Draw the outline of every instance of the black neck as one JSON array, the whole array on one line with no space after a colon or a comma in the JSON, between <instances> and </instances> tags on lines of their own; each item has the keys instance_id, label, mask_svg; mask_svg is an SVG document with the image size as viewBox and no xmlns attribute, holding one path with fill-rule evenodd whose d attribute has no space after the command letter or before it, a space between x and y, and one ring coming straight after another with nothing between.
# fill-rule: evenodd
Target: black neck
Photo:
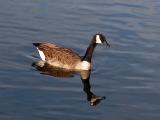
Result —
<instances>
[{"instance_id":1,"label":"black neck","mask_svg":"<svg viewBox=\"0 0 160 120\"><path fill-rule=\"evenodd\" d=\"M97 42L96 44L94 39L93 39L88 47L84 56L82 59L82 61L86 61L91 62L92 57L93 53L94 50L97 45Z\"/></svg>"},{"instance_id":2,"label":"black neck","mask_svg":"<svg viewBox=\"0 0 160 120\"><path fill-rule=\"evenodd\" d=\"M91 90L90 79L90 73L89 71L89 76L88 77L84 79L81 77L81 78L83 85L83 90L87 95L87 100L90 101L91 101L92 95L95 95L91 92L90 88Z\"/></svg>"}]
</instances>

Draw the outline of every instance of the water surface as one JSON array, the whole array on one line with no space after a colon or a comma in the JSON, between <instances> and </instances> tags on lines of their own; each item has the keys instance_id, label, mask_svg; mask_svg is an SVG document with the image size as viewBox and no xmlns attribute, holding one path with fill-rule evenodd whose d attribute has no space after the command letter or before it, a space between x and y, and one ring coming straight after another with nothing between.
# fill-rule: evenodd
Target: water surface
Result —
<instances>
[{"instance_id":1,"label":"water surface","mask_svg":"<svg viewBox=\"0 0 160 120\"><path fill-rule=\"evenodd\" d=\"M0 2L0 53L1 57L0 68L0 119L5 120L33 120L37 119L42 120L66 120L66 118L72 120L107 120L105 119L114 120L160 120L160 84L159 77L160 65L159 61L160 57L159 53L160 49L160 33L160 2L157 0L143 0L139 1L131 0L91 0L70 0L66 1L62 0L35 0L4 0ZM90 77L91 91L97 95L106 97L107 98L95 106L90 106L86 94L83 90L83 84L79 74L74 74L74 77L61 78L42 74L30 65L39 58L38 54L32 44L34 42L45 42L43 41L53 42L73 49L81 55L83 55L90 40L96 32L100 32L106 35L111 45L109 49L103 46L98 46L95 51L93 59L93 69Z\"/></svg>"}]
</instances>

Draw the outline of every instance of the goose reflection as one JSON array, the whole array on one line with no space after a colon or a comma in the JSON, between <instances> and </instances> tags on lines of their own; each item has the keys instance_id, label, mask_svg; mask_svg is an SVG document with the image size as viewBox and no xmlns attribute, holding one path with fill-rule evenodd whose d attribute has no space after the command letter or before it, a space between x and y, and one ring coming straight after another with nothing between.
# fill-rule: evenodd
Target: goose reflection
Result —
<instances>
[{"instance_id":1,"label":"goose reflection","mask_svg":"<svg viewBox=\"0 0 160 120\"><path fill-rule=\"evenodd\" d=\"M91 72L90 70L80 71L72 71L64 69L57 68L52 66L48 64L43 61L39 60L40 61L33 62L32 65L34 67L43 74L52 76L57 77L61 77L65 78L70 77L74 77L75 74L80 74L80 77L82 81L83 87L83 91L86 93L87 99L92 107L93 106L94 106L101 102L101 101L105 99L105 96L98 96L91 91L90 76Z\"/></svg>"}]
</instances>

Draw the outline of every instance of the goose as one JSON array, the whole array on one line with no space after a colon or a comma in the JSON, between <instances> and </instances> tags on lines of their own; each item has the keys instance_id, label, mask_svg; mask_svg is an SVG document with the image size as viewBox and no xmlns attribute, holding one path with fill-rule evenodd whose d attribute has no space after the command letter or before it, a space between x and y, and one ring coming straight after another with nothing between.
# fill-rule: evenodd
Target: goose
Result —
<instances>
[{"instance_id":1,"label":"goose","mask_svg":"<svg viewBox=\"0 0 160 120\"><path fill-rule=\"evenodd\" d=\"M43 61L48 64L55 67L71 70L90 70L91 68L91 63L93 52L96 46L99 44L105 43L109 48L110 46L110 45L107 41L104 35L100 33L96 33L93 37L86 51L84 56L81 59L80 55L73 51L72 49L66 48L63 47L55 44L49 43L33 43L33 44L37 49L42 60Z\"/></svg>"}]
</instances>

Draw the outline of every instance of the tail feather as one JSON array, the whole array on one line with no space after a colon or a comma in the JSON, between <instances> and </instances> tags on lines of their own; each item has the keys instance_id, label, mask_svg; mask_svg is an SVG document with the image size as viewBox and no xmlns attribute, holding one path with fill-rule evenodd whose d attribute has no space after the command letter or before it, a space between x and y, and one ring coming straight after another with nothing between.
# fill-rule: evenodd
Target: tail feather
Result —
<instances>
[{"instance_id":1,"label":"tail feather","mask_svg":"<svg viewBox=\"0 0 160 120\"><path fill-rule=\"evenodd\" d=\"M37 49L42 60L45 61L45 55L43 51L41 49L40 51L39 45L40 47L41 43L33 43L33 44Z\"/></svg>"},{"instance_id":2,"label":"tail feather","mask_svg":"<svg viewBox=\"0 0 160 120\"><path fill-rule=\"evenodd\" d=\"M37 47L42 43L33 43L34 46Z\"/></svg>"}]
</instances>

